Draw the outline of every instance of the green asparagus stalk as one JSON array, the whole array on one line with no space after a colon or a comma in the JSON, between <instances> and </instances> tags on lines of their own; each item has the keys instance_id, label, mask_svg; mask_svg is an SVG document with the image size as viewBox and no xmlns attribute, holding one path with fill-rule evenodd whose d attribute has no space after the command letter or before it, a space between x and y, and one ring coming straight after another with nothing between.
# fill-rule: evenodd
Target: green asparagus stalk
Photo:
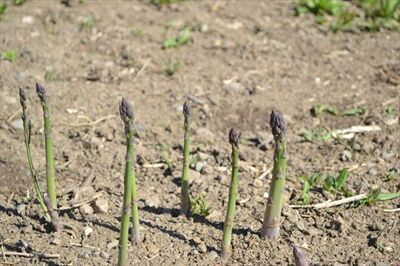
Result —
<instances>
[{"instance_id":1,"label":"green asparagus stalk","mask_svg":"<svg viewBox=\"0 0 400 266\"><path fill-rule=\"evenodd\" d=\"M234 219L235 207L237 198L239 181L238 176L238 166L239 150L240 132L232 128L229 133L229 141L232 146L232 156L231 154L232 162L232 168L230 188L229 193L229 197L227 211L224 225L223 238L222 249L222 253L221 255L223 260L228 260L232 252L231 241L232 231Z\"/></svg>"},{"instance_id":2,"label":"green asparagus stalk","mask_svg":"<svg viewBox=\"0 0 400 266\"><path fill-rule=\"evenodd\" d=\"M123 121L125 126L126 142L126 163L124 179L124 191L123 208L121 220L121 224L119 244L119 249L118 266L125 265L127 257L128 242L129 226L129 221L132 202L133 194L134 175L133 174L133 120L134 116L133 111L130 105L123 97L119 109L121 118Z\"/></svg>"},{"instance_id":3,"label":"green asparagus stalk","mask_svg":"<svg viewBox=\"0 0 400 266\"><path fill-rule=\"evenodd\" d=\"M275 143L274 161L271 184L266 209L264 215L264 219L261 231L261 237L275 238L279 237L281 212L283 204L284 186L287 172L286 151L285 122L279 113L272 111L270 117L270 124Z\"/></svg>"},{"instance_id":4,"label":"green asparagus stalk","mask_svg":"<svg viewBox=\"0 0 400 266\"><path fill-rule=\"evenodd\" d=\"M27 159L30 171L33 181L36 198L37 198L47 220L51 219L44 201L43 195L40 188L36 172L34 167L30 149L31 131L31 121L28 119L26 110L28 109L26 104L27 98L25 91L21 88L19 90L20 101L22 109L22 113L21 118L23 122L24 132L24 139Z\"/></svg>"},{"instance_id":5,"label":"green asparagus stalk","mask_svg":"<svg viewBox=\"0 0 400 266\"><path fill-rule=\"evenodd\" d=\"M36 91L40 99L43 111L44 121L45 146L46 152L46 169L47 191L48 195L51 204L53 208L57 208L56 189L55 172L54 155L53 150L53 146L51 130L51 123L47 90L41 85L36 82Z\"/></svg>"},{"instance_id":6,"label":"green asparagus stalk","mask_svg":"<svg viewBox=\"0 0 400 266\"><path fill-rule=\"evenodd\" d=\"M184 122L184 136L183 159L182 181L181 188L181 209L180 214L184 216L189 216L190 209L189 188L189 158L190 146L189 148L190 142L190 127L191 109L189 105L185 102L183 106Z\"/></svg>"}]
</instances>

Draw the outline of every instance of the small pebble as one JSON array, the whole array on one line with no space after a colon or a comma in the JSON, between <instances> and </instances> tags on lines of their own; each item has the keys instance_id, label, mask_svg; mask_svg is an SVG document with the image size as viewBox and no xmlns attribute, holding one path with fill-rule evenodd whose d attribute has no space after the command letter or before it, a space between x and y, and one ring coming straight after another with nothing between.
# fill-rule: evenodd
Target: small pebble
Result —
<instances>
[{"instance_id":1,"label":"small pebble","mask_svg":"<svg viewBox=\"0 0 400 266\"><path fill-rule=\"evenodd\" d=\"M212 251L208 254L207 259L208 260L214 260L219 257L218 253L214 251Z\"/></svg>"},{"instance_id":2,"label":"small pebble","mask_svg":"<svg viewBox=\"0 0 400 266\"><path fill-rule=\"evenodd\" d=\"M17 205L16 209L18 214L25 214L26 206L25 204L20 204L18 205Z\"/></svg>"},{"instance_id":3,"label":"small pebble","mask_svg":"<svg viewBox=\"0 0 400 266\"><path fill-rule=\"evenodd\" d=\"M109 202L105 199L98 199L94 202L93 206L93 210L97 213L107 213L109 208L108 203Z\"/></svg>"},{"instance_id":4,"label":"small pebble","mask_svg":"<svg viewBox=\"0 0 400 266\"><path fill-rule=\"evenodd\" d=\"M100 257L106 260L108 260L110 256L109 253L103 251L102 250L99 254Z\"/></svg>"},{"instance_id":5,"label":"small pebble","mask_svg":"<svg viewBox=\"0 0 400 266\"><path fill-rule=\"evenodd\" d=\"M33 24L34 19L33 16L28 15L26 16L25 16L22 18L22 22L25 24Z\"/></svg>"},{"instance_id":6,"label":"small pebble","mask_svg":"<svg viewBox=\"0 0 400 266\"><path fill-rule=\"evenodd\" d=\"M119 242L117 239L114 239L110 241L107 243L107 249L113 249L113 248L118 246Z\"/></svg>"},{"instance_id":7,"label":"small pebble","mask_svg":"<svg viewBox=\"0 0 400 266\"><path fill-rule=\"evenodd\" d=\"M14 120L10 122L10 126L14 129L18 130L22 130L23 128L23 123L22 119L18 119Z\"/></svg>"},{"instance_id":8,"label":"small pebble","mask_svg":"<svg viewBox=\"0 0 400 266\"><path fill-rule=\"evenodd\" d=\"M195 165L195 169L197 172L201 172L201 171L203 168L207 163L205 162L197 162Z\"/></svg>"},{"instance_id":9,"label":"small pebble","mask_svg":"<svg viewBox=\"0 0 400 266\"><path fill-rule=\"evenodd\" d=\"M352 153L350 151L346 150L344 150L342 154L340 156L340 160L343 161L351 161L352 157Z\"/></svg>"},{"instance_id":10,"label":"small pebble","mask_svg":"<svg viewBox=\"0 0 400 266\"><path fill-rule=\"evenodd\" d=\"M79 210L82 215L93 214L93 209L90 205L86 204L84 205L82 205L79 209Z\"/></svg>"},{"instance_id":11,"label":"small pebble","mask_svg":"<svg viewBox=\"0 0 400 266\"><path fill-rule=\"evenodd\" d=\"M263 181L262 180L257 178L257 179L254 180L253 185L255 187L259 188L263 186Z\"/></svg>"},{"instance_id":12,"label":"small pebble","mask_svg":"<svg viewBox=\"0 0 400 266\"><path fill-rule=\"evenodd\" d=\"M159 247L158 247L155 245L150 243L150 244L147 245L147 249L149 253L154 254L158 253L159 251Z\"/></svg>"},{"instance_id":13,"label":"small pebble","mask_svg":"<svg viewBox=\"0 0 400 266\"><path fill-rule=\"evenodd\" d=\"M207 252L207 248L205 244L203 243L201 243L201 244L197 246L197 250L201 253L203 253Z\"/></svg>"},{"instance_id":14,"label":"small pebble","mask_svg":"<svg viewBox=\"0 0 400 266\"><path fill-rule=\"evenodd\" d=\"M51 242L50 243L50 244L54 245L58 245L57 246L61 244L61 240L59 238L55 237L56 238L53 238Z\"/></svg>"},{"instance_id":15,"label":"small pebble","mask_svg":"<svg viewBox=\"0 0 400 266\"><path fill-rule=\"evenodd\" d=\"M84 228L84 234L85 236L89 236L93 231L93 229L91 227L87 226Z\"/></svg>"}]
</instances>

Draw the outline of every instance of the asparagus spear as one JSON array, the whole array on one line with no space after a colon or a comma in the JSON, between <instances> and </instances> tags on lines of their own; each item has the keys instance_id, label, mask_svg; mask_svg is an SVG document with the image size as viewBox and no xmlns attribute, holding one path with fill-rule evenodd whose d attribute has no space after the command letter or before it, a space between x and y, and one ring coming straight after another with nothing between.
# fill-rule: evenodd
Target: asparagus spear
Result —
<instances>
[{"instance_id":1,"label":"asparagus spear","mask_svg":"<svg viewBox=\"0 0 400 266\"><path fill-rule=\"evenodd\" d=\"M46 154L46 169L47 191L52 206L55 208L57 207L56 191L55 172L53 145L51 133L51 124L49 107L48 102L48 95L46 89L40 84L36 83L36 91L40 99L43 111L44 121L45 144Z\"/></svg>"},{"instance_id":2,"label":"asparagus spear","mask_svg":"<svg viewBox=\"0 0 400 266\"><path fill-rule=\"evenodd\" d=\"M295 266L309 266L309 263L303 251L298 246L294 245L293 248L293 253L295 261Z\"/></svg>"},{"instance_id":3,"label":"asparagus spear","mask_svg":"<svg viewBox=\"0 0 400 266\"><path fill-rule=\"evenodd\" d=\"M54 231L57 232L61 231L62 230L62 226L61 224L57 213L53 208L51 204L50 200L46 194L44 196L44 201L46 205L51 218L51 223Z\"/></svg>"},{"instance_id":4,"label":"asparagus spear","mask_svg":"<svg viewBox=\"0 0 400 266\"><path fill-rule=\"evenodd\" d=\"M264 215L264 219L261 232L261 237L276 238L279 236L281 212L283 203L283 194L286 175L287 171L286 158L286 147L285 124L284 120L279 113L272 111L270 117L270 124L275 143L274 162L272 176L272 180L269 192L266 209Z\"/></svg>"},{"instance_id":5,"label":"asparagus spear","mask_svg":"<svg viewBox=\"0 0 400 266\"><path fill-rule=\"evenodd\" d=\"M230 256L232 251L231 242L231 238L234 218L235 208L237 198L239 181L238 176L238 164L239 150L240 132L232 128L229 133L229 141L232 146L232 152L231 156L232 160L232 166L231 181L229 193L229 197L227 211L224 226L223 236L222 251L221 255L223 260L228 260Z\"/></svg>"},{"instance_id":6,"label":"asparagus spear","mask_svg":"<svg viewBox=\"0 0 400 266\"><path fill-rule=\"evenodd\" d=\"M34 168L30 147L31 133L31 122L28 118L26 113L27 107L26 103L27 99L26 93L25 93L24 89L20 88L19 91L20 101L22 109L22 113L21 118L23 122L24 132L24 138L26 153L27 158L30 171L33 181L36 197L37 198L47 220L51 220L46 206L44 200L39 184L36 172Z\"/></svg>"},{"instance_id":7,"label":"asparagus spear","mask_svg":"<svg viewBox=\"0 0 400 266\"><path fill-rule=\"evenodd\" d=\"M119 249L118 266L125 265L127 257L129 226L129 222L131 207L133 208L133 203L132 199L138 195L133 190L134 186L133 161L133 121L134 115L132 109L130 105L123 97L119 107L121 119L123 120L125 127L126 141L126 163L124 179L124 191L123 208L121 220L121 224L119 244ZM136 213L132 211L133 215L137 214L137 208Z\"/></svg>"},{"instance_id":8,"label":"asparagus spear","mask_svg":"<svg viewBox=\"0 0 400 266\"><path fill-rule=\"evenodd\" d=\"M183 106L184 122L184 132L185 130L184 136L183 159L182 181L181 190L181 209L180 214L185 216L189 215L190 208L189 189L189 153L190 147L189 149L190 141L190 123L191 109L189 105L185 102Z\"/></svg>"}]
</instances>

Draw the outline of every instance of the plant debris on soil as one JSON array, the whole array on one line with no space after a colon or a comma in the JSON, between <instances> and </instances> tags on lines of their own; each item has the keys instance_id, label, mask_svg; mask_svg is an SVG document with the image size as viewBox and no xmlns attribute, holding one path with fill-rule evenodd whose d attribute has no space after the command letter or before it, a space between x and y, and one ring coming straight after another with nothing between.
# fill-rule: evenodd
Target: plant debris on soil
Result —
<instances>
[{"instance_id":1,"label":"plant debris on soil","mask_svg":"<svg viewBox=\"0 0 400 266\"><path fill-rule=\"evenodd\" d=\"M237 128L241 133L238 196L232 236L232 254L229 263L233 265L294 265L293 246L300 248L313 265L399 265L400 229L399 197L381 201L378 193L398 193L400 189L400 109L400 33L383 28L378 32L355 31L334 33L328 28L320 27L304 17L295 17L292 1L185 1L169 4L156 4L146 1L103 2L99 4L89 1L24 1L17 6L7 1L0 20L0 264L31 265L43 264L66 265L107 265L116 264L123 195L123 179L125 163L125 137L122 123L118 116L118 102L125 96L135 109L135 133L136 169L142 242L136 246L128 245L128 265L217 265L221 263L220 254L224 219L228 196L231 170L230 147L226 137L230 128ZM62 231L53 233L34 197L33 185L25 155L23 127L18 93L20 87L26 90L29 117L32 121L31 151L41 188L46 188L46 175L43 120L39 99L35 94L34 82L42 83L49 93L55 161L58 210ZM287 137L288 172L285 188L280 237L276 240L261 239L259 235L271 180L274 146L267 122L271 110L277 110L288 124ZM179 216L182 163L182 104L185 100L192 106L190 164L190 198L202 197L201 210L187 218ZM292 208L288 205L317 204L363 194L371 196L363 201L326 208ZM324 189L323 181L304 189L305 180L317 175L335 178L329 189ZM172 62L179 62L179 67L168 73L165 68ZM337 179L342 169L347 169L346 179ZM316 106L325 107L316 114L309 111ZM303 132L310 132L311 140L304 140ZM332 116L331 107L341 114Z\"/></svg>"}]
</instances>

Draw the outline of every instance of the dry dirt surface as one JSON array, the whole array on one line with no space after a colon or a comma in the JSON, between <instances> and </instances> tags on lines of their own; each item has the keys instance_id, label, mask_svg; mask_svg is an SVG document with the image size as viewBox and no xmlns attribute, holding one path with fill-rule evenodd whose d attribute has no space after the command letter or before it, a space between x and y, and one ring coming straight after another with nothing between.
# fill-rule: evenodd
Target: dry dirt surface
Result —
<instances>
[{"instance_id":1,"label":"dry dirt surface","mask_svg":"<svg viewBox=\"0 0 400 266\"><path fill-rule=\"evenodd\" d=\"M118 102L124 96L134 105L137 161L136 168L141 228L144 238L140 245L129 247L129 265L221 265L219 254L230 180L230 147L228 141L229 128L234 127L242 131L239 194L233 234L233 254L228 265L293 265L292 244L301 246L313 265L399 265L400 236L400 212L386 212L400 207L399 199L355 207L348 205L317 210L289 208L289 204L299 204L303 183L299 177L321 173L335 175L343 168L349 168L349 178L345 185L354 194L366 193L377 187L387 192L399 192L399 146L400 33L390 31L333 33L306 17L294 17L290 1L189 1L161 7L144 1L111 1L74 3L69 7L57 1L35 1L16 6L10 4L0 20L0 52L14 50L17 56L15 61L0 59L0 265L114 265L117 259L125 156L123 125L118 113ZM62 233L53 233L44 220L38 204L32 199L33 186L27 165L20 120L19 87L25 88L29 97L28 112L33 124L32 151L42 188L46 188L42 112L34 88L35 81L43 84L50 94L57 173L58 202L61 207L100 195L100 208L93 202L80 207L59 212L64 227ZM289 176L286 184L281 235L278 240L263 240L259 236L271 174L261 175L272 167L273 139L266 121L272 109L282 112L287 122ZM182 160L183 125L182 104L186 99L192 105L193 113L191 192L194 197L203 193L212 210L209 216L195 215L188 219L178 217ZM380 131L360 133L349 139L307 142L300 135L303 131L318 128L328 130L379 125ZM336 116L325 113L313 118L309 109L316 104L335 105L339 111L364 105L364 113L352 116ZM177 48L161 49L165 40L176 37L185 26L190 29L190 42ZM344 195L323 191L320 185L310 191L311 204L340 198ZM11 252L26 253L31 257L9 256Z\"/></svg>"}]
</instances>

